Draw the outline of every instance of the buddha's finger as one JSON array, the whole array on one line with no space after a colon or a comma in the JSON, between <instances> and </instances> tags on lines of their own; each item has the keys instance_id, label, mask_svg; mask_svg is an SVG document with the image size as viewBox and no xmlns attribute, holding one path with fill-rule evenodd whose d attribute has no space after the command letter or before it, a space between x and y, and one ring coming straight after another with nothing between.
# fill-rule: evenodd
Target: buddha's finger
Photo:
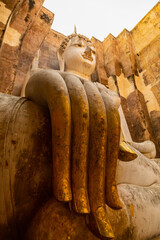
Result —
<instances>
[{"instance_id":1,"label":"buddha's finger","mask_svg":"<svg viewBox=\"0 0 160 240\"><path fill-rule=\"evenodd\" d=\"M58 74L57 78L52 80L52 88L48 94L48 100L50 113L51 117L52 131L52 145L53 167L53 188L55 197L60 201L69 201L72 199L71 188L70 164L70 155L71 133L71 109L69 96L67 88L65 83L62 77Z\"/></svg>"},{"instance_id":2,"label":"buddha's finger","mask_svg":"<svg viewBox=\"0 0 160 240\"><path fill-rule=\"evenodd\" d=\"M120 120L118 110L114 109L116 110L113 110L107 111L108 116L107 117L107 122L109 126L107 134L107 153L106 172L106 203L112 208L117 209L121 209L122 207L121 201L120 201L117 188L116 179L116 172L117 164L119 149L120 129Z\"/></svg>"},{"instance_id":3,"label":"buddha's finger","mask_svg":"<svg viewBox=\"0 0 160 240\"><path fill-rule=\"evenodd\" d=\"M56 198L60 201L70 201L72 198L71 190L70 169L70 151L71 129L71 112L70 101L67 88L65 83L63 79L58 72L51 70L46 71L41 70L34 74L30 79L26 88L26 95L30 98L36 102L49 108L51 118L52 132L52 147L53 169L53 191Z\"/></svg>"},{"instance_id":4,"label":"buddha's finger","mask_svg":"<svg viewBox=\"0 0 160 240\"><path fill-rule=\"evenodd\" d=\"M103 99L105 105L107 117L107 123L108 127L107 132L107 151L106 172L106 201L108 206L115 209L120 209L122 206L121 202L119 198L118 193L116 182L116 172L119 149L120 131L120 119L119 115L118 110L114 105L114 99L112 100L110 95L105 91L101 91L101 95Z\"/></svg>"},{"instance_id":5,"label":"buddha's finger","mask_svg":"<svg viewBox=\"0 0 160 240\"><path fill-rule=\"evenodd\" d=\"M107 240L115 238L111 227L110 222L107 215L106 214L106 209L103 205L103 207L99 207L96 212L96 214L94 213L92 213L86 216L86 222L89 228L96 237L97 235L98 239L100 239Z\"/></svg>"},{"instance_id":6,"label":"buddha's finger","mask_svg":"<svg viewBox=\"0 0 160 240\"><path fill-rule=\"evenodd\" d=\"M87 97L83 86L80 80L75 76L66 74L64 77L68 90L70 98L71 104L72 131L71 136L71 159L72 168L71 172L72 180L72 190L73 200L72 205L74 210L78 213L89 213L90 209L88 195L88 176L87 172L88 166L87 161L88 149L89 127L89 109Z\"/></svg>"},{"instance_id":7,"label":"buddha's finger","mask_svg":"<svg viewBox=\"0 0 160 240\"><path fill-rule=\"evenodd\" d=\"M121 138L120 141L119 151L118 158L122 161L131 161L135 159L136 157L137 159L137 154L133 151L125 141Z\"/></svg>"},{"instance_id":8,"label":"buddha's finger","mask_svg":"<svg viewBox=\"0 0 160 240\"><path fill-rule=\"evenodd\" d=\"M120 104L120 100L117 94L112 91L111 90L106 88L104 85L98 83L96 84L100 92L103 99L106 111L107 119L107 149L106 170L106 201L109 206L115 209L119 209L123 206L122 205L119 198L118 193L116 182L116 172L119 149L120 131L120 119L118 111L118 108Z\"/></svg>"},{"instance_id":9,"label":"buddha's finger","mask_svg":"<svg viewBox=\"0 0 160 240\"><path fill-rule=\"evenodd\" d=\"M107 123L105 107L103 101L99 92L96 86L92 83L86 80L84 83L85 92L86 91L89 104L89 112L90 116L89 129L89 155L88 153L89 161L89 197L91 209L96 227L99 231L100 235L106 238L113 238L114 235L108 217L107 213L105 209L105 179L106 147L106 143ZM91 230L93 230L92 228L91 226Z\"/></svg>"}]
</instances>

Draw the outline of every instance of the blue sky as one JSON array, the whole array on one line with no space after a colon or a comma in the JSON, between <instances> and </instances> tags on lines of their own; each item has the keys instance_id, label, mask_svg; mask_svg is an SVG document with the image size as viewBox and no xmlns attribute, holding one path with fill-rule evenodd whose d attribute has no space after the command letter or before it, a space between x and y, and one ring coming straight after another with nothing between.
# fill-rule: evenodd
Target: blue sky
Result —
<instances>
[{"instance_id":1,"label":"blue sky","mask_svg":"<svg viewBox=\"0 0 160 240\"><path fill-rule=\"evenodd\" d=\"M73 34L74 24L76 24L78 33L85 35L90 38L93 36L102 41L106 38L109 33L110 33L116 37L124 28L132 30L137 23L154 7L159 0L78 0L45 0L44 5L47 8L55 14L54 22L51 28L65 35Z\"/></svg>"}]
</instances>

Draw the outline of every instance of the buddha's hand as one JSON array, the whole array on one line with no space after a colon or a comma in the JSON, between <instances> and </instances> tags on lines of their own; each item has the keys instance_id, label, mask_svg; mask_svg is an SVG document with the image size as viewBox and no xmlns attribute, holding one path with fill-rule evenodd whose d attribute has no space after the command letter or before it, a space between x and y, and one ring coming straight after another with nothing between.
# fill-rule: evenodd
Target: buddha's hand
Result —
<instances>
[{"instance_id":1,"label":"buddha's hand","mask_svg":"<svg viewBox=\"0 0 160 240\"><path fill-rule=\"evenodd\" d=\"M120 101L116 94L111 91L101 84L94 84L87 80L81 80L76 76L66 73L61 73L51 70L41 70L31 77L26 88L26 96L39 103L48 106L50 112L52 128L52 145L53 167L53 191L56 199L60 201L71 202L72 208L78 213L90 214L90 227L100 235L107 238L113 238L113 232L105 208L105 202L111 207L117 209L121 209L121 204L118 196L115 178L117 161L119 148L120 130L120 124L118 110Z\"/></svg>"}]
</instances>

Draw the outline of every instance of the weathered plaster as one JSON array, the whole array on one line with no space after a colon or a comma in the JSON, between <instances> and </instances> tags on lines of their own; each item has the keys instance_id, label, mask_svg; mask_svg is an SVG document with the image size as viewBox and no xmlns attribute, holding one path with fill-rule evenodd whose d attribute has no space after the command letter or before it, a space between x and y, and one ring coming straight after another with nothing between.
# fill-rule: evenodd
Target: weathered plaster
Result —
<instances>
[{"instance_id":1,"label":"weathered plaster","mask_svg":"<svg viewBox=\"0 0 160 240\"><path fill-rule=\"evenodd\" d=\"M0 22L1 22L5 25L7 22L9 16L11 12L12 11L5 7L7 5L5 4L4 3L0 1Z\"/></svg>"},{"instance_id":2,"label":"weathered plaster","mask_svg":"<svg viewBox=\"0 0 160 240\"><path fill-rule=\"evenodd\" d=\"M134 83L127 78L123 76L125 75L123 74L122 72L120 76L117 76L117 81L119 89L120 95L124 97L125 98L126 98L135 90Z\"/></svg>"},{"instance_id":3,"label":"weathered plaster","mask_svg":"<svg viewBox=\"0 0 160 240\"><path fill-rule=\"evenodd\" d=\"M143 73L145 72L141 72L139 75L139 77L135 76L135 79L136 85L139 91L143 93L145 99L146 105L149 113L149 115L151 111L160 111L160 107L156 98L152 91L151 92L152 85L150 84L146 86L144 82Z\"/></svg>"},{"instance_id":4,"label":"weathered plaster","mask_svg":"<svg viewBox=\"0 0 160 240\"><path fill-rule=\"evenodd\" d=\"M19 46L20 42L21 34L16 30L11 27L8 26L4 36L3 43L7 44L13 47Z\"/></svg>"}]
</instances>

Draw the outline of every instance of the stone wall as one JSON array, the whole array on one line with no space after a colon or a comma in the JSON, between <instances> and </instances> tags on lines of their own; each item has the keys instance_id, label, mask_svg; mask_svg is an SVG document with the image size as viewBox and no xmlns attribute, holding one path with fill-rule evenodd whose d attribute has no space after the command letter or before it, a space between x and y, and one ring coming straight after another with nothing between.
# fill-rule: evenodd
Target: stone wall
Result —
<instances>
[{"instance_id":1,"label":"stone wall","mask_svg":"<svg viewBox=\"0 0 160 240\"><path fill-rule=\"evenodd\" d=\"M93 37L92 40L94 42L97 52L97 63L96 70L92 77L92 81L98 81L108 86L119 94L121 98L122 107L133 141L140 142L149 139L155 142L159 153L160 153L160 53L160 2L158 2L154 8L134 27L132 31L125 29L116 37L110 34L102 42ZM0 69L0 91L6 93L16 95L20 95L23 84L29 73L31 68L44 68L59 69L59 66L56 52L61 42L66 36L51 29L51 25L54 17L53 13L43 7L44 0L0 0Z\"/></svg>"}]
</instances>

